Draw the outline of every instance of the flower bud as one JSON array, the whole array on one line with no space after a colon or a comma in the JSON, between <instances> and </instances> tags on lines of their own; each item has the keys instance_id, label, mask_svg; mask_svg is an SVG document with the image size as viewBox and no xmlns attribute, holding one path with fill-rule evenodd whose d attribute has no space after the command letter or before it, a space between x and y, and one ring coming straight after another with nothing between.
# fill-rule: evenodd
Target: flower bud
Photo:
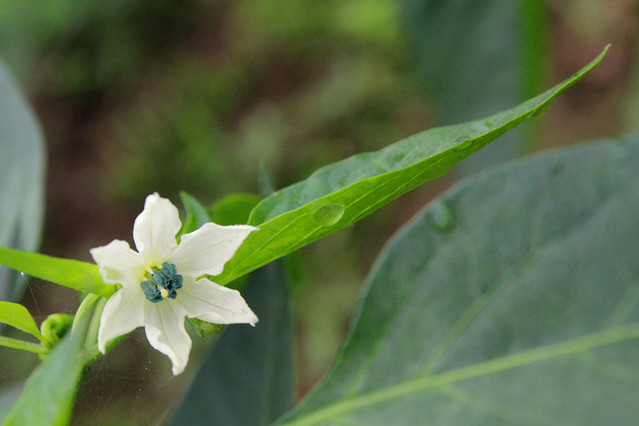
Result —
<instances>
[{"instance_id":1,"label":"flower bud","mask_svg":"<svg viewBox=\"0 0 639 426\"><path fill-rule=\"evenodd\" d=\"M43 321L40 328L41 333L45 339L45 345L50 348L52 348L57 344L59 340L63 338L72 325L74 317L67 314L52 314Z\"/></svg>"}]
</instances>

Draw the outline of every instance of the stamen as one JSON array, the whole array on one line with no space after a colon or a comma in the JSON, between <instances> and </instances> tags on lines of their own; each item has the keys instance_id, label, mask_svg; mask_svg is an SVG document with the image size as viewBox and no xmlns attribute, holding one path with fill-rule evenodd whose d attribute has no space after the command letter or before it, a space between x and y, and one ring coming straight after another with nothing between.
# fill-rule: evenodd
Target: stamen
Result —
<instances>
[{"instance_id":1,"label":"stamen","mask_svg":"<svg viewBox=\"0 0 639 426\"><path fill-rule=\"evenodd\" d=\"M143 281L140 285L148 300L154 303L156 303L168 297L174 299L177 297L177 290L183 286L183 277L177 273L177 269L175 265L164 261L160 270L156 267L151 268L152 272L145 274L149 280Z\"/></svg>"}]
</instances>

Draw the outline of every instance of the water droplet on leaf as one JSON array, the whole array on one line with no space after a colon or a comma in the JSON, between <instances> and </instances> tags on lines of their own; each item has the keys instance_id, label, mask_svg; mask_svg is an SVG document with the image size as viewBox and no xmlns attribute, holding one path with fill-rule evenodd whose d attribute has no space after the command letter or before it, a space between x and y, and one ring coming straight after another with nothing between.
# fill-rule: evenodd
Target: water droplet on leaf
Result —
<instances>
[{"instance_id":1,"label":"water droplet on leaf","mask_svg":"<svg viewBox=\"0 0 639 426\"><path fill-rule=\"evenodd\" d=\"M321 207L313 213L313 218L315 222L322 226L331 226L338 222L343 215L345 210L344 206L337 204L329 204Z\"/></svg>"},{"instance_id":2,"label":"water droplet on leaf","mask_svg":"<svg viewBox=\"0 0 639 426\"><path fill-rule=\"evenodd\" d=\"M551 103L549 102L536 109L531 113L530 118L536 118L544 114L550 109Z\"/></svg>"},{"instance_id":3,"label":"water droplet on leaf","mask_svg":"<svg viewBox=\"0 0 639 426\"><path fill-rule=\"evenodd\" d=\"M457 138L454 143L453 149L456 151L460 151L464 150L470 146L470 144L466 144L465 142L469 141L471 138L467 136L464 136Z\"/></svg>"},{"instance_id":4,"label":"water droplet on leaf","mask_svg":"<svg viewBox=\"0 0 639 426\"><path fill-rule=\"evenodd\" d=\"M443 231L447 231L451 229L454 223L454 214L452 209L446 201L439 200L431 207L430 212L430 221L438 230Z\"/></svg>"}]
</instances>

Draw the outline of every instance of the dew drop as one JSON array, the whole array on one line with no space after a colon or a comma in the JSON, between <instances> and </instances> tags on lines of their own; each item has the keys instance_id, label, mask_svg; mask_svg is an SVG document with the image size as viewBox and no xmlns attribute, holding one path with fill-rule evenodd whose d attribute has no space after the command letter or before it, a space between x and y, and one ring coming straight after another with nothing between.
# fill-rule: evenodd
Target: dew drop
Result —
<instances>
[{"instance_id":1,"label":"dew drop","mask_svg":"<svg viewBox=\"0 0 639 426\"><path fill-rule=\"evenodd\" d=\"M465 142L469 141L471 138L467 136L464 136L457 138L454 143L453 149L456 151L460 151L464 150L470 146L470 144L466 144Z\"/></svg>"},{"instance_id":2,"label":"dew drop","mask_svg":"<svg viewBox=\"0 0 639 426\"><path fill-rule=\"evenodd\" d=\"M322 226L332 226L340 220L343 215L345 210L344 206L337 204L329 204L321 207L313 213L313 220L317 223Z\"/></svg>"},{"instance_id":3,"label":"dew drop","mask_svg":"<svg viewBox=\"0 0 639 426\"><path fill-rule=\"evenodd\" d=\"M552 103L548 102L547 103L542 105L542 106L535 110L530 114L530 118L535 118L540 117L540 116L545 114L550 108L551 104Z\"/></svg>"},{"instance_id":4,"label":"dew drop","mask_svg":"<svg viewBox=\"0 0 639 426\"><path fill-rule=\"evenodd\" d=\"M430 220L432 224L436 228L441 231L447 231L451 229L454 223L454 214L452 209L449 204L445 201L439 200L431 207L430 212Z\"/></svg>"}]
</instances>

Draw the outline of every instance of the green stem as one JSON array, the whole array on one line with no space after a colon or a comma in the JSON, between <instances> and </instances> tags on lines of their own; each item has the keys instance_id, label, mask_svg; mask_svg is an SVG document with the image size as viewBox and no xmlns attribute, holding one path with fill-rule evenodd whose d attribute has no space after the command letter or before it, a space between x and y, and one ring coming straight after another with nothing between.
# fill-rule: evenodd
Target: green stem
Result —
<instances>
[{"instance_id":1,"label":"green stem","mask_svg":"<svg viewBox=\"0 0 639 426\"><path fill-rule=\"evenodd\" d=\"M103 355L97 348L97 344L92 344L94 345L87 346L83 352L80 362L86 367L90 364L95 361ZM129 336L130 333L128 333L111 340L106 346L106 350L107 352L122 341Z\"/></svg>"},{"instance_id":2,"label":"green stem","mask_svg":"<svg viewBox=\"0 0 639 426\"><path fill-rule=\"evenodd\" d=\"M71 331L72 333L83 332L78 330L82 325L86 325L88 322L88 317L93 314L94 307L100 298L100 296L93 294L88 294L83 300L78 308L72 325Z\"/></svg>"},{"instance_id":3,"label":"green stem","mask_svg":"<svg viewBox=\"0 0 639 426\"><path fill-rule=\"evenodd\" d=\"M0 346L10 347L11 348L28 351L33 353L44 354L48 353L48 349L42 345L31 342L26 341L12 338L4 336L0 336Z\"/></svg>"},{"instance_id":4,"label":"green stem","mask_svg":"<svg viewBox=\"0 0 639 426\"><path fill-rule=\"evenodd\" d=\"M520 4L521 36L521 95L523 99L528 99L543 91L547 68L547 2L542 0L523 0ZM523 153L529 153L535 150L539 136L539 125L537 120L531 120L522 128L523 138Z\"/></svg>"},{"instance_id":5,"label":"green stem","mask_svg":"<svg viewBox=\"0 0 639 426\"><path fill-rule=\"evenodd\" d=\"M86 336L84 346L84 348L88 348L96 344L102 312L104 308L105 304L107 300L101 297L97 302L94 310L92 316Z\"/></svg>"},{"instance_id":6,"label":"green stem","mask_svg":"<svg viewBox=\"0 0 639 426\"><path fill-rule=\"evenodd\" d=\"M92 345L92 346L85 348L81 356L80 361L84 368L88 367L91 364L101 357L102 353L98 349L96 344Z\"/></svg>"}]
</instances>

